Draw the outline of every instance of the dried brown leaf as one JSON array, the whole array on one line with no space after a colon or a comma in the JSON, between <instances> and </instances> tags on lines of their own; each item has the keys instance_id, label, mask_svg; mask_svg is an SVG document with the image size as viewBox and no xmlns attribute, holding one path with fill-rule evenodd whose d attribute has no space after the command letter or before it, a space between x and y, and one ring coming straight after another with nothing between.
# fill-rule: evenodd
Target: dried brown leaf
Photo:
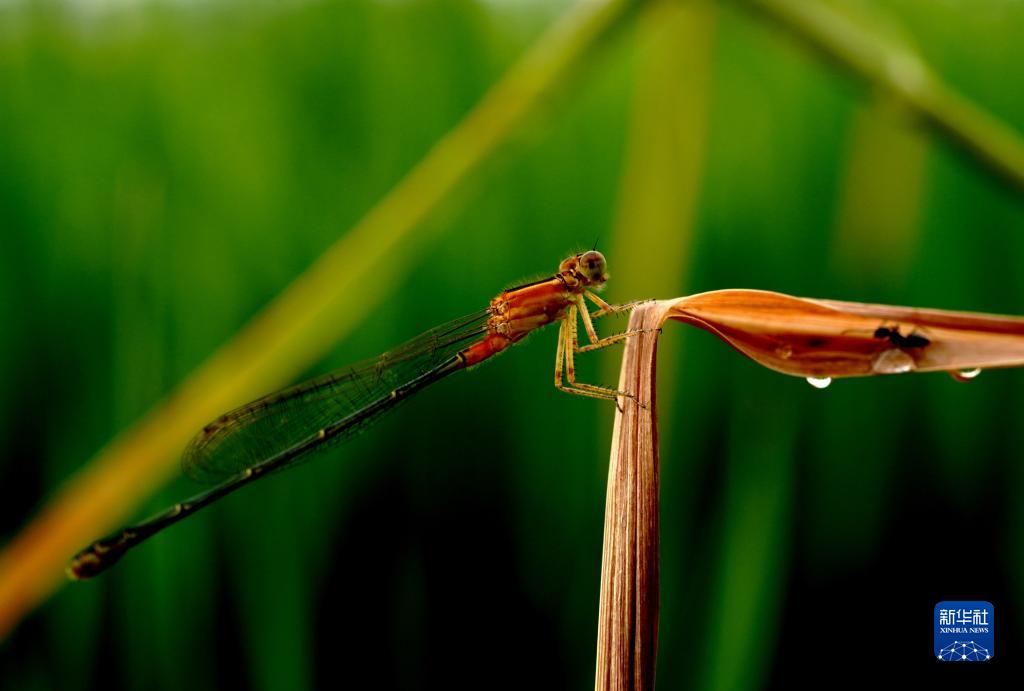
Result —
<instances>
[{"instance_id":1,"label":"dried brown leaf","mask_svg":"<svg viewBox=\"0 0 1024 691\"><path fill-rule=\"evenodd\" d=\"M654 688L658 619L658 508L659 472L655 396L657 330L669 319L689 323L712 332L743 354L771 369L797 376L822 378L946 370L952 372L1024 365L1024 318L799 298L778 293L753 290L720 290L687 297L642 304L632 312L628 329L642 331L627 341L618 387L635 395L638 403L628 402L616 417L611 450L606 507L595 687L598 691L648 691Z\"/></svg>"},{"instance_id":2,"label":"dried brown leaf","mask_svg":"<svg viewBox=\"0 0 1024 691\"><path fill-rule=\"evenodd\" d=\"M800 298L767 291L747 290L719 290L661 303L665 318L686 322L711 331L748 357L769 368L792 375L816 377L842 377L944 370L952 372L969 369L1018 366L1024 364L1024 318L993 315ZM876 335L881 328L899 334L895 338ZM915 337L917 343L928 342L917 347L906 347L905 339Z\"/></svg>"}]
</instances>

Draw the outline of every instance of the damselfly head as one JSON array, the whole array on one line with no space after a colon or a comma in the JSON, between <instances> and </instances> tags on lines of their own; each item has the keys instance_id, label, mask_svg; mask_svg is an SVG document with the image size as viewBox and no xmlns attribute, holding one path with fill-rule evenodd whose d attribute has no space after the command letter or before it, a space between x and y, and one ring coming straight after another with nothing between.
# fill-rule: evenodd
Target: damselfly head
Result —
<instances>
[{"instance_id":1,"label":"damselfly head","mask_svg":"<svg viewBox=\"0 0 1024 691\"><path fill-rule=\"evenodd\" d=\"M575 255L564 260L560 266L560 272L568 272L574 274L583 284L593 286L601 286L608 278L606 271L606 261L604 255L596 250L592 250Z\"/></svg>"}]
</instances>

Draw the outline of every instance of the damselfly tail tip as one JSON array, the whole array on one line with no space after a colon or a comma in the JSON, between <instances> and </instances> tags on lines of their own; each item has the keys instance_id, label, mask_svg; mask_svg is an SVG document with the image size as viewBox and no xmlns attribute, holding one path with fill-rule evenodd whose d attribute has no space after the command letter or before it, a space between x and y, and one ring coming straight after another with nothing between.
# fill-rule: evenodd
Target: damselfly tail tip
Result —
<instances>
[{"instance_id":1,"label":"damselfly tail tip","mask_svg":"<svg viewBox=\"0 0 1024 691\"><path fill-rule=\"evenodd\" d=\"M65 570L67 577L73 581L88 580L102 573L119 561L126 550L126 546L122 542L106 545L100 542L93 544L77 553L71 560Z\"/></svg>"},{"instance_id":2,"label":"damselfly tail tip","mask_svg":"<svg viewBox=\"0 0 1024 691\"><path fill-rule=\"evenodd\" d=\"M86 580L91 578L103 570L102 563L98 556L90 548L82 551L75 555L66 567L65 572L69 580L76 581Z\"/></svg>"}]
</instances>

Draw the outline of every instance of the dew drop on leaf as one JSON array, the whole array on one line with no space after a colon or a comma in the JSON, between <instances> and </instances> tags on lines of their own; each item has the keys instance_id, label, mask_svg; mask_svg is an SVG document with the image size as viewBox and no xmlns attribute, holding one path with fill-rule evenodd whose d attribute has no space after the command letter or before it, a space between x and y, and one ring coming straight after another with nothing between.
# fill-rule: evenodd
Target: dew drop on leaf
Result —
<instances>
[{"instance_id":1,"label":"dew drop on leaf","mask_svg":"<svg viewBox=\"0 0 1024 691\"><path fill-rule=\"evenodd\" d=\"M970 369L965 369L957 371L951 371L950 374L956 381L963 382L967 382L972 380L978 376L981 372L981 368L974 368Z\"/></svg>"},{"instance_id":2,"label":"dew drop on leaf","mask_svg":"<svg viewBox=\"0 0 1024 691\"><path fill-rule=\"evenodd\" d=\"M898 374L912 371L915 367L915 361L909 354L897 348L890 348L879 353L872 362L872 367L873 371L879 374Z\"/></svg>"}]
</instances>

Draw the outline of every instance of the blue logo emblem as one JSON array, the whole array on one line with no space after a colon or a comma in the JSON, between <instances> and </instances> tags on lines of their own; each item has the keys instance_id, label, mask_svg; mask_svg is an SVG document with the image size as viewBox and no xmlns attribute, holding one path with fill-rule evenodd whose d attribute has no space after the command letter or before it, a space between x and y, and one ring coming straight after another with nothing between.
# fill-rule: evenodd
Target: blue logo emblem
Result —
<instances>
[{"instance_id":1,"label":"blue logo emblem","mask_svg":"<svg viewBox=\"0 0 1024 691\"><path fill-rule=\"evenodd\" d=\"M991 603L984 601L942 601L934 607L934 653L938 660L946 662L973 662L990 660L994 653L994 608Z\"/></svg>"}]
</instances>

